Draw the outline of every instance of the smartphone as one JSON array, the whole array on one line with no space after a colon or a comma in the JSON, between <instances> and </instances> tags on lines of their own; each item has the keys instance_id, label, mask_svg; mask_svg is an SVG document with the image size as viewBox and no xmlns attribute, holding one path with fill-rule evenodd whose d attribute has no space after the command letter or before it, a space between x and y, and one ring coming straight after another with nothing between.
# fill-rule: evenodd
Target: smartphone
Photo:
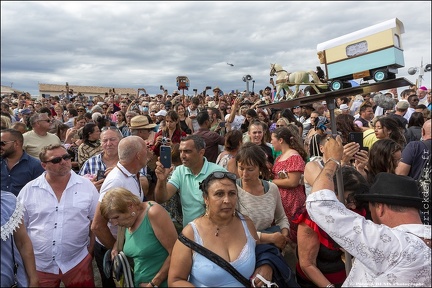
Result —
<instances>
[{"instance_id":1,"label":"smartphone","mask_svg":"<svg viewBox=\"0 0 432 288\"><path fill-rule=\"evenodd\" d=\"M98 181L105 178L105 171L103 170L98 170L97 172L97 176L96 180Z\"/></svg>"},{"instance_id":2,"label":"smartphone","mask_svg":"<svg viewBox=\"0 0 432 288\"><path fill-rule=\"evenodd\" d=\"M222 127L220 128L225 127L225 122L219 122L219 127Z\"/></svg>"},{"instance_id":3,"label":"smartphone","mask_svg":"<svg viewBox=\"0 0 432 288\"><path fill-rule=\"evenodd\" d=\"M350 132L348 137L348 141L349 143L352 142L358 143L360 146L360 150L366 150L364 146L363 145L363 132Z\"/></svg>"},{"instance_id":4,"label":"smartphone","mask_svg":"<svg viewBox=\"0 0 432 288\"><path fill-rule=\"evenodd\" d=\"M171 153L171 147L169 146L161 145L160 148L160 161L164 167L165 168L170 168L172 164Z\"/></svg>"}]
</instances>

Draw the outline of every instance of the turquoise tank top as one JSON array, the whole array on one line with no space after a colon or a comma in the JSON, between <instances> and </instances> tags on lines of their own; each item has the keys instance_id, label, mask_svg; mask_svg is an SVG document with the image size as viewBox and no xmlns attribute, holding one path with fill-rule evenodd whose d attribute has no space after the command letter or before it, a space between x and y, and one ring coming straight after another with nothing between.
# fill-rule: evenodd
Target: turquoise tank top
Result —
<instances>
[{"instance_id":1,"label":"turquoise tank top","mask_svg":"<svg viewBox=\"0 0 432 288\"><path fill-rule=\"evenodd\" d=\"M148 204L151 206L147 210L140 226L131 234L127 228L125 234L125 242L123 250L126 256L133 258L134 262L134 281L135 287L139 287L140 283L145 282L147 283L151 281L160 269L168 256L168 251L164 248L155 235L148 216L148 212L153 205L149 200ZM158 286L161 287L168 287L167 279Z\"/></svg>"}]
</instances>

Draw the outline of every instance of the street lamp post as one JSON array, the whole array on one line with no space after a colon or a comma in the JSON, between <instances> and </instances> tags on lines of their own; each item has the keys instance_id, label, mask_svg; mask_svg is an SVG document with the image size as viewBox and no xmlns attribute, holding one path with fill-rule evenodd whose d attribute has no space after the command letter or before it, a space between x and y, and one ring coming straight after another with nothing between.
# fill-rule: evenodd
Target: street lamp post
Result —
<instances>
[{"instance_id":1,"label":"street lamp post","mask_svg":"<svg viewBox=\"0 0 432 288\"><path fill-rule=\"evenodd\" d=\"M419 75L417 80L416 81L416 86L417 88L421 87L423 79L424 72L430 72L431 70L431 64L425 64L427 65L423 66L423 60L422 58L420 67L410 67L408 70L408 74L413 75L415 75L418 71L419 73Z\"/></svg>"},{"instance_id":2,"label":"street lamp post","mask_svg":"<svg viewBox=\"0 0 432 288\"><path fill-rule=\"evenodd\" d=\"M253 79L251 75L247 75L243 76L243 81L246 82L246 89L248 97L250 95L249 88L249 82Z\"/></svg>"}]
</instances>

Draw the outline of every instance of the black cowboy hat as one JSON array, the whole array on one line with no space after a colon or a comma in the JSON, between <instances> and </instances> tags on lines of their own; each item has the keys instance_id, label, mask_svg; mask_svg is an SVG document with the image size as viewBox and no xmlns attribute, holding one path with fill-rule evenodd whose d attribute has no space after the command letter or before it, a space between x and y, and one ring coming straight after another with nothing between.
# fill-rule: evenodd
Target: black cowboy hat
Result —
<instances>
[{"instance_id":1,"label":"black cowboy hat","mask_svg":"<svg viewBox=\"0 0 432 288\"><path fill-rule=\"evenodd\" d=\"M354 196L357 200L362 201L388 204L406 207L414 207L420 209L422 206L423 199L419 197L419 191L417 183L413 178L409 177L385 172L382 172L377 174L375 181L372 185L368 193Z\"/></svg>"}]
</instances>

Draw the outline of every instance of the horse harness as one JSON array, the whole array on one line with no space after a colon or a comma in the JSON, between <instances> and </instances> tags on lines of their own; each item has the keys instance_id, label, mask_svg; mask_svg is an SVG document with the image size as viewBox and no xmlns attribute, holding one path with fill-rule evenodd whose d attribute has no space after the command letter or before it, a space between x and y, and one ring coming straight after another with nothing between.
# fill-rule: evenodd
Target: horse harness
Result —
<instances>
[{"instance_id":1,"label":"horse harness","mask_svg":"<svg viewBox=\"0 0 432 288\"><path fill-rule=\"evenodd\" d=\"M276 80L276 84L281 84L286 83L288 82L289 84L289 80L288 80L291 73L286 71L287 70L285 70L281 69L283 70L274 71L277 73L282 72L286 72L287 74L284 79L282 79Z\"/></svg>"}]
</instances>

